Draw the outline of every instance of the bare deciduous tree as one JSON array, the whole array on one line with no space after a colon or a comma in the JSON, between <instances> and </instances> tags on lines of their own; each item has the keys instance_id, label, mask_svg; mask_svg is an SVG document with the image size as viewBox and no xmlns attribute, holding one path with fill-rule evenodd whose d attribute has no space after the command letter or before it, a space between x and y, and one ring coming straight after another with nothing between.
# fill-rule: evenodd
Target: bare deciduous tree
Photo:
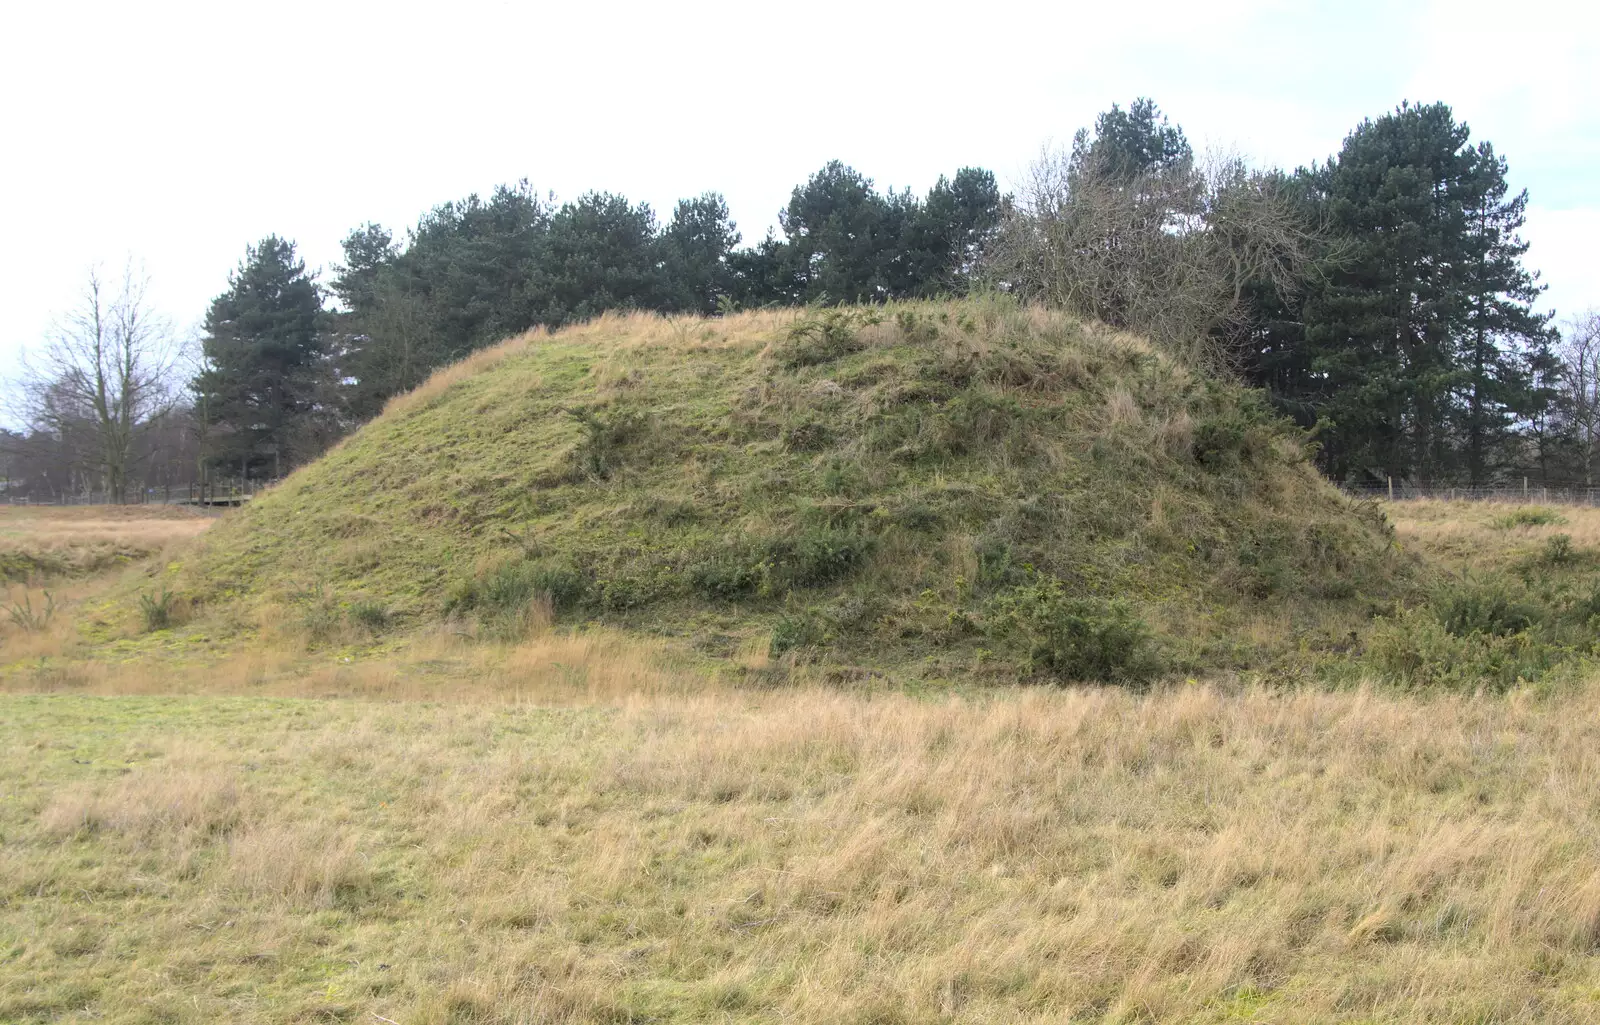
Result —
<instances>
[{"instance_id":1,"label":"bare deciduous tree","mask_svg":"<svg viewBox=\"0 0 1600 1025\"><path fill-rule=\"evenodd\" d=\"M85 468L99 477L109 502L126 502L137 436L170 411L176 394L172 376L176 352L171 326L154 312L147 295L148 279L129 262L118 282L108 282L97 268L90 270L77 304L63 316L41 349L25 358L21 388L24 416L33 430L86 438L81 455Z\"/></svg>"},{"instance_id":2,"label":"bare deciduous tree","mask_svg":"<svg viewBox=\"0 0 1600 1025\"><path fill-rule=\"evenodd\" d=\"M1580 451L1580 460L1586 486L1593 487L1597 444L1600 444L1600 311L1592 310L1570 322L1558 352L1562 365L1561 386L1571 434Z\"/></svg>"},{"instance_id":3,"label":"bare deciduous tree","mask_svg":"<svg viewBox=\"0 0 1600 1025\"><path fill-rule=\"evenodd\" d=\"M1080 315L1140 332L1206 363L1233 363L1220 339L1245 322L1249 314L1247 288L1265 282L1291 295L1317 241L1297 212L1280 178L1249 171L1237 156L1213 156L1201 161L1187 159L1135 175L1081 160L1066 152L1046 152L1033 166L990 252L989 275L1024 298L1070 309Z\"/></svg>"}]
</instances>

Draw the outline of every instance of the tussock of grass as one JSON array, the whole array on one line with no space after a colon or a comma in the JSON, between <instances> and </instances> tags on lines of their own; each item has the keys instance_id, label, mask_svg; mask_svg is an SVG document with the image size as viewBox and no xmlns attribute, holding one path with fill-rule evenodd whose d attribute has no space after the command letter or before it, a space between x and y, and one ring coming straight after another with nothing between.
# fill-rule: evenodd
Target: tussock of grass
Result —
<instances>
[{"instance_id":1,"label":"tussock of grass","mask_svg":"<svg viewBox=\"0 0 1600 1025\"><path fill-rule=\"evenodd\" d=\"M535 603L547 603L559 624L591 622L670 637L715 661L759 643L787 667L824 662L846 677L868 671L918 679L1116 678L1305 664L1391 602L1409 567L1394 552L1381 514L1338 496L1312 472L1297 435L1244 389L1195 376L1138 339L998 299L853 310L761 312L713 320L609 315L575 329L518 338L442 372L319 461L219 524L171 583L205 612L189 635L324 595L326 607L308 637L326 647L340 623L381 608L384 634L424 629L451 616L489 635L515 636ZM1068 655L1060 639L1115 619L1142 641ZM1300 629L1265 646L1243 641L1241 631L1264 610L1294 609ZM1051 609L1018 616L1019 602L1058 593Z\"/></svg>"},{"instance_id":2,"label":"tussock of grass","mask_svg":"<svg viewBox=\"0 0 1600 1025\"><path fill-rule=\"evenodd\" d=\"M1586 827L1599 796L1600 689L1588 687L1556 703L1521 697L1412 699L1365 692L1224 694L1200 686L1137 696L1121 690L1012 691L981 701L928 702L825 690L619 698L610 707L544 708L211 698L0 697L0 957L0 1021L394 1020L399 1022L998 1021L1592 1021L1600 1011L1600 869Z\"/></svg>"}]
</instances>

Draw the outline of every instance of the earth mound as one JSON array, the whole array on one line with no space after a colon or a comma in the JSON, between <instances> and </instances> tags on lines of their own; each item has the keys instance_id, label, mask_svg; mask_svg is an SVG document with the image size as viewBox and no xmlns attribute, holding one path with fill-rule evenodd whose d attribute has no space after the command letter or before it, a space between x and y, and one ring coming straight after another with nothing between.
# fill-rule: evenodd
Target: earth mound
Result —
<instances>
[{"instance_id":1,"label":"earth mound","mask_svg":"<svg viewBox=\"0 0 1600 1025\"><path fill-rule=\"evenodd\" d=\"M712 320L616 314L559 333L531 332L444 370L322 458L216 525L170 578L206 616L267 608L298 610L308 624L344 621L384 634L449 619L484 635L514 638L533 622L598 623L679 639L708 658L822 665L839 677L1121 680L1287 664L1339 648L1393 593L1406 568L1380 511L1339 495L1310 466L1305 438L1248 389L1192 371L1139 338L996 298L872 308L750 312Z\"/></svg>"}]
</instances>

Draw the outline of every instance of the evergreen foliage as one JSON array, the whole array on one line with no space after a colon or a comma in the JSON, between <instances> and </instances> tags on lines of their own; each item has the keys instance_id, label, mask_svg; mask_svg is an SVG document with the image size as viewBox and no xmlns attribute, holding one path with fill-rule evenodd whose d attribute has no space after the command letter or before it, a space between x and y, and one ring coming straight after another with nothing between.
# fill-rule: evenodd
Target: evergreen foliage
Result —
<instances>
[{"instance_id":1,"label":"evergreen foliage","mask_svg":"<svg viewBox=\"0 0 1600 1025\"><path fill-rule=\"evenodd\" d=\"M1303 418L1322 417L1323 465L1337 479L1406 478L1484 483L1518 457L1514 429L1548 402L1553 359L1548 319L1531 308L1542 288L1520 262L1528 247L1516 234L1523 224L1527 193L1509 196L1506 162L1487 144L1472 146L1467 125L1455 121L1448 105L1407 106L1357 127L1335 159L1297 174L1303 206L1327 228L1323 258L1298 304L1267 303L1262 309L1265 343L1253 375Z\"/></svg>"},{"instance_id":2,"label":"evergreen foliage","mask_svg":"<svg viewBox=\"0 0 1600 1025\"><path fill-rule=\"evenodd\" d=\"M711 314L726 306L756 306L889 299L963 291L1004 205L992 172L970 167L938 180L924 203L907 192L880 194L870 179L834 160L796 189L779 217L784 233L745 250L722 195L712 192L680 201L664 228L649 207L613 194L592 192L559 207L537 195L526 181L497 189L486 201L475 195L436 208L421 219L403 247L381 226L363 224L344 240L345 261L331 287L344 308L337 347L351 413L360 420L372 417L389 397L415 387L432 370L509 335L540 325L556 328L612 310L643 309L672 314Z\"/></svg>"},{"instance_id":3,"label":"evergreen foliage","mask_svg":"<svg viewBox=\"0 0 1600 1025\"><path fill-rule=\"evenodd\" d=\"M248 475L275 476L323 448L318 421L332 415L326 405L328 376L321 289L288 240L270 236L248 248L244 259L229 278L229 289L213 301L204 323L203 354L205 366L192 383L198 417L207 430L209 456Z\"/></svg>"},{"instance_id":4,"label":"evergreen foliage","mask_svg":"<svg viewBox=\"0 0 1600 1025\"><path fill-rule=\"evenodd\" d=\"M1524 264L1527 193L1511 189L1507 161L1441 104L1402 107L1356 127L1336 157L1293 173L1250 169L1237 159L1197 158L1183 130L1146 97L1105 111L1062 153L1041 161L1014 203L987 170L965 166L921 196L885 189L843 161L830 161L793 189L773 231L746 247L722 196L711 191L679 202L664 225L649 206L597 191L562 204L523 181L433 208L402 238L370 222L350 232L330 289L340 310L324 314L319 287L284 240L269 238L252 249L207 317L206 370L194 381L194 421L212 461L255 476L280 473L449 363L534 326L558 328L616 309L709 316L750 307L883 303L967 292L975 281L1139 333L1211 370L1240 374L1318 439L1321 468L1337 479L1481 484L1522 474L1591 477L1597 449L1591 367L1571 344L1558 353L1549 317L1533 309L1543 287Z\"/></svg>"}]
</instances>

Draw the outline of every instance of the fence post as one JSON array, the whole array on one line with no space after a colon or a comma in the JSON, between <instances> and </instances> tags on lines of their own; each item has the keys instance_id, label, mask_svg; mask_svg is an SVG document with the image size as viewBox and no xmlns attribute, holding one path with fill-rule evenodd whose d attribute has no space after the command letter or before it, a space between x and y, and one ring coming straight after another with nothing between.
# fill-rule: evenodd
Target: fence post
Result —
<instances>
[{"instance_id":1,"label":"fence post","mask_svg":"<svg viewBox=\"0 0 1600 1025\"><path fill-rule=\"evenodd\" d=\"M1528 479L1525 475L1522 479L1522 493L1525 502L1528 494Z\"/></svg>"},{"instance_id":2,"label":"fence post","mask_svg":"<svg viewBox=\"0 0 1600 1025\"><path fill-rule=\"evenodd\" d=\"M1387 476L1388 495L1388 499L1392 502L1394 498L1394 493L1393 480L1392 476Z\"/></svg>"}]
</instances>

